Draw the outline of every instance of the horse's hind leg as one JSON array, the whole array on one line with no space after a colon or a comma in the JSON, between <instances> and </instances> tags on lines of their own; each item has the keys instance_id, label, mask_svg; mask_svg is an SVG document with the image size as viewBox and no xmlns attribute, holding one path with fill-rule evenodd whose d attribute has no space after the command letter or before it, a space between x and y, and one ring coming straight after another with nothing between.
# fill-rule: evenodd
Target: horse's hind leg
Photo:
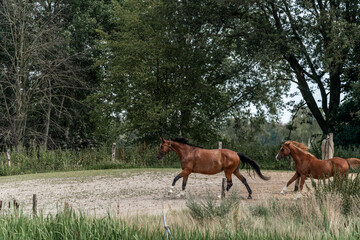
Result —
<instances>
[{"instance_id":1,"label":"horse's hind leg","mask_svg":"<svg viewBox=\"0 0 360 240\"><path fill-rule=\"evenodd\" d=\"M231 178L232 173L228 171L224 171L225 173L225 174L227 181L227 185L226 190L229 191L233 184L232 181L232 176Z\"/></svg>"},{"instance_id":2,"label":"horse's hind leg","mask_svg":"<svg viewBox=\"0 0 360 240\"><path fill-rule=\"evenodd\" d=\"M236 175L237 177L245 186L249 194L248 197L248 199L252 199L252 195L251 197L252 191L247 182L245 177L242 175L241 174L238 168L234 173L235 177Z\"/></svg>"}]
</instances>

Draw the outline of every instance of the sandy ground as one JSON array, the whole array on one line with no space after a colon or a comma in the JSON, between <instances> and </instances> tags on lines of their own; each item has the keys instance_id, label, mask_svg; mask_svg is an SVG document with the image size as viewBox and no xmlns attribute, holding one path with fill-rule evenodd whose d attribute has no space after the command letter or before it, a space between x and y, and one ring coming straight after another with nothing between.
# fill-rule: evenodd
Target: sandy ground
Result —
<instances>
[{"instance_id":1,"label":"sandy ground","mask_svg":"<svg viewBox=\"0 0 360 240\"><path fill-rule=\"evenodd\" d=\"M119 216L139 214L160 214L164 211L185 208L186 198L190 194L203 199L209 196L218 197L221 192L221 184L224 173L213 175L190 174L185 197L179 197L175 196L181 191L182 179L178 181L172 195L167 194L173 179L180 171L172 170L149 170L141 171L111 170L111 174L106 174L102 171L86 177L41 177L28 180L13 178L0 178L0 200L7 204L1 211L8 211L8 202L14 199L18 202L25 213L30 213L32 209L32 202L33 194L37 194L38 210L44 213L55 213L59 210L63 210L66 201L73 209L80 209L84 212L98 216L105 216L110 213ZM244 203L249 204L274 198L285 199L292 199L295 195L292 184L284 195L278 194L295 172L285 172L263 171L264 175L272 177L268 182L256 177L251 178L246 172L242 172L247 179L249 185L253 191L253 200L246 199L248 195L245 186L233 175L233 186L230 192L235 190Z\"/></svg>"}]
</instances>

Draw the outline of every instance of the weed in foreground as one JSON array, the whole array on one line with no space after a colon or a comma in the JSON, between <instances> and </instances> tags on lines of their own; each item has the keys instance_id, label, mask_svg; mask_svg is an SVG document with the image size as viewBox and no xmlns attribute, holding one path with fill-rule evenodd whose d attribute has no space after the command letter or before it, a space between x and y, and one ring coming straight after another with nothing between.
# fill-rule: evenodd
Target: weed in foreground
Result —
<instances>
[{"instance_id":1,"label":"weed in foreground","mask_svg":"<svg viewBox=\"0 0 360 240\"><path fill-rule=\"evenodd\" d=\"M329 194L334 195L339 195L341 199L341 204L342 210L345 215L349 214L351 211L352 201L360 201L360 174L359 172L355 174L351 174L345 177L340 175L340 173L336 173L333 178L325 179L318 180L317 182L311 178L313 188L314 188L315 195L318 200L323 201L325 197L329 195Z\"/></svg>"},{"instance_id":2,"label":"weed in foreground","mask_svg":"<svg viewBox=\"0 0 360 240\"><path fill-rule=\"evenodd\" d=\"M191 216L195 219L200 221L209 220L216 218L220 218L221 219L228 215L231 211L238 207L240 200L235 190L229 196L221 200L218 204L218 200L208 194L204 200L199 200L201 199L196 198L192 195L189 196L186 202L186 206L189 208Z\"/></svg>"}]
</instances>

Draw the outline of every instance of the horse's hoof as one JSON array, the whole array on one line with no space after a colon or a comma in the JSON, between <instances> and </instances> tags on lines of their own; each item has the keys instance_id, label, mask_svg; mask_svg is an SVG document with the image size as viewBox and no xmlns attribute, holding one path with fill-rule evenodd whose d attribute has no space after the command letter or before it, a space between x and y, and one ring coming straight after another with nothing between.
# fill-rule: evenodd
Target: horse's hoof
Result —
<instances>
[{"instance_id":1,"label":"horse's hoof","mask_svg":"<svg viewBox=\"0 0 360 240\"><path fill-rule=\"evenodd\" d=\"M252 196L250 194L247 199L252 199Z\"/></svg>"},{"instance_id":2,"label":"horse's hoof","mask_svg":"<svg viewBox=\"0 0 360 240\"><path fill-rule=\"evenodd\" d=\"M280 193L280 194L284 194L284 193L283 189Z\"/></svg>"}]
</instances>

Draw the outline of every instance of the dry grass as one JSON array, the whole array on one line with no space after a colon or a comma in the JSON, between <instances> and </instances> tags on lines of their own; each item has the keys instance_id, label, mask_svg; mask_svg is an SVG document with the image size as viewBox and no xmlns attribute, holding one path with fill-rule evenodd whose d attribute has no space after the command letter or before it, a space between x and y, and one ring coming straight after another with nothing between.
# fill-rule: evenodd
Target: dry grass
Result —
<instances>
[{"instance_id":1,"label":"dry grass","mask_svg":"<svg viewBox=\"0 0 360 240\"><path fill-rule=\"evenodd\" d=\"M358 199L353 199L351 215L344 216L340 207L342 199L336 195L329 195L322 201L317 201L313 195L312 195L296 201L273 199L254 205L241 204L224 218L215 217L211 219L198 220L192 217L190 210L174 211L171 210L166 213L166 219L168 224L173 229L179 229L189 235L185 235L188 237L195 232L203 236L218 236L218 234L225 231L231 236L236 236L239 234L261 239L261 237L284 237L286 240L290 235L294 239L351 239L355 236L359 236L360 217L360 208L358 205ZM163 225L162 216L140 216L124 219L128 224L146 227L151 231L156 231L163 229Z\"/></svg>"}]
</instances>

